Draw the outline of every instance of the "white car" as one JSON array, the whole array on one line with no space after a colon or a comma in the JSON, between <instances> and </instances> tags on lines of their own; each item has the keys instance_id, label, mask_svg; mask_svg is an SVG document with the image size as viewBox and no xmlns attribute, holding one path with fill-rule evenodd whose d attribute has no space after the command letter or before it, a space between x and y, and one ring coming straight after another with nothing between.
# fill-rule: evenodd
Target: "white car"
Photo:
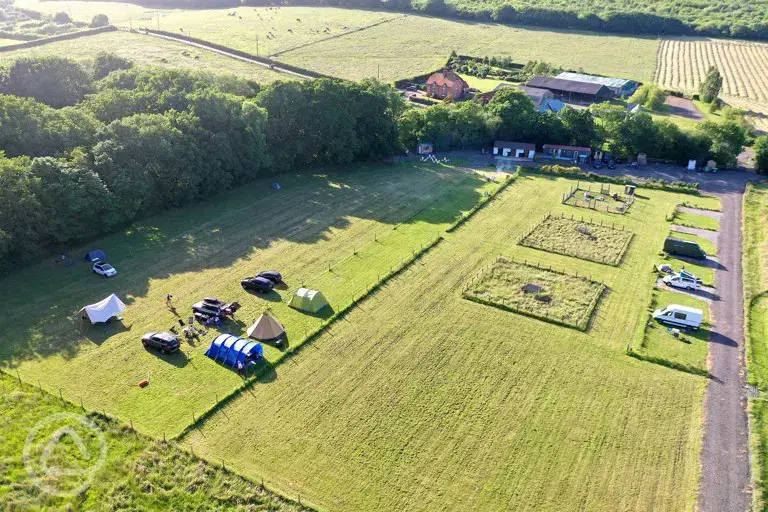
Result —
<instances>
[{"instance_id":1,"label":"white car","mask_svg":"<svg viewBox=\"0 0 768 512\"><path fill-rule=\"evenodd\" d=\"M101 275L105 277L112 277L117 274L117 270L111 265L105 262L96 261L93 265L92 269L95 274Z\"/></svg>"},{"instance_id":2,"label":"white car","mask_svg":"<svg viewBox=\"0 0 768 512\"><path fill-rule=\"evenodd\" d=\"M701 280L690 274L685 272L681 272L676 275L668 275L663 278L663 282L669 286L689 290L698 290L701 286Z\"/></svg>"},{"instance_id":3,"label":"white car","mask_svg":"<svg viewBox=\"0 0 768 512\"><path fill-rule=\"evenodd\" d=\"M699 309L673 304L661 309L655 310L652 315L652 318L662 323L668 324L687 329L698 329L701 325L703 321L703 311Z\"/></svg>"}]
</instances>

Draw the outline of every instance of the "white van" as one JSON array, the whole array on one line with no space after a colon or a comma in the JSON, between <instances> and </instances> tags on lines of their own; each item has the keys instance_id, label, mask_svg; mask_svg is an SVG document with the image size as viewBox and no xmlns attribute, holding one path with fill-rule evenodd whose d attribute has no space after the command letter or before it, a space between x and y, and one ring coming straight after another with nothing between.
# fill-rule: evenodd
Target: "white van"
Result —
<instances>
[{"instance_id":1,"label":"white van","mask_svg":"<svg viewBox=\"0 0 768 512\"><path fill-rule=\"evenodd\" d=\"M681 327L688 329L698 329L703 321L703 314L702 310L680 305L672 304L662 309L658 309L652 313L652 317L660 322Z\"/></svg>"}]
</instances>

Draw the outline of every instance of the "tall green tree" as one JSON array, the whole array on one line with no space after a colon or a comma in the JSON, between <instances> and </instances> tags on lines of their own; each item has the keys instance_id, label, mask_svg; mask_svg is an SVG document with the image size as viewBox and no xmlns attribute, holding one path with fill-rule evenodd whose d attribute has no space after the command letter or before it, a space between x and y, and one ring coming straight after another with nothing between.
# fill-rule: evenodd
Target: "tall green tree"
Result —
<instances>
[{"instance_id":1,"label":"tall green tree","mask_svg":"<svg viewBox=\"0 0 768 512\"><path fill-rule=\"evenodd\" d=\"M716 123L707 121L699 125L699 130L710 138L712 142L710 150L713 159L720 164L731 166L736 164L738 156L742 151L747 139L747 135L743 127L736 121L731 120L720 123Z\"/></svg>"},{"instance_id":2,"label":"tall green tree","mask_svg":"<svg viewBox=\"0 0 768 512\"><path fill-rule=\"evenodd\" d=\"M487 106L489 112L499 118L498 138L511 141L526 141L530 140L537 113L533 103L523 92L510 88L505 88L495 94Z\"/></svg>"},{"instance_id":3,"label":"tall green tree","mask_svg":"<svg viewBox=\"0 0 768 512\"><path fill-rule=\"evenodd\" d=\"M768 136L761 136L756 139L754 144L755 158L755 171L761 174L768 174Z\"/></svg>"},{"instance_id":4,"label":"tall green tree","mask_svg":"<svg viewBox=\"0 0 768 512\"><path fill-rule=\"evenodd\" d=\"M716 66L709 66L709 68L699 87L699 93L702 101L709 103L717 99L722 88L723 82L723 78Z\"/></svg>"},{"instance_id":5,"label":"tall green tree","mask_svg":"<svg viewBox=\"0 0 768 512\"><path fill-rule=\"evenodd\" d=\"M25 97L30 97L56 108L77 104L92 88L92 80L90 75L82 65L74 61L61 57L48 56L32 58L19 58L3 73L4 79L0 85L0 92Z\"/></svg>"}]
</instances>

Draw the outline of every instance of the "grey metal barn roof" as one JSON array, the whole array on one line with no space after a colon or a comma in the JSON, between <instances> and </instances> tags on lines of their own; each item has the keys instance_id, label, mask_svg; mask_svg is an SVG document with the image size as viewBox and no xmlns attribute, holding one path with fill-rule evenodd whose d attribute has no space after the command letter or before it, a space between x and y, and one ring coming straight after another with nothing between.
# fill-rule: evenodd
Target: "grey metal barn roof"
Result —
<instances>
[{"instance_id":1,"label":"grey metal barn roof","mask_svg":"<svg viewBox=\"0 0 768 512\"><path fill-rule=\"evenodd\" d=\"M494 147L500 148L521 149L531 150L535 151L536 145L532 143L516 142L507 141L499 140L494 141Z\"/></svg>"},{"instance_id":2,"label":"grey metal barn roof","mask_svg":"<svg viewBox=\"0 0 768 512\"><path fill-rule=\"evenodd\" d=\"M529 87L533 87L582 94L588 95L611 94L611 91L605 86L601 84L580 82L544 76L533 76L526 85Z\"/></svg>"},{"instance_id":3,"label":"grey metal barn roof","mask_svg":"<svg viewBox=\"0 0 768 512\"><path fill-rule=\"evenodd\" d=\"M562 72L555 78L579 82L600 84L610 88L615 88L620 89L632 81L633 80L609 77L603 77L579 73L567 72Z\"/></svg>"}]
</instances>

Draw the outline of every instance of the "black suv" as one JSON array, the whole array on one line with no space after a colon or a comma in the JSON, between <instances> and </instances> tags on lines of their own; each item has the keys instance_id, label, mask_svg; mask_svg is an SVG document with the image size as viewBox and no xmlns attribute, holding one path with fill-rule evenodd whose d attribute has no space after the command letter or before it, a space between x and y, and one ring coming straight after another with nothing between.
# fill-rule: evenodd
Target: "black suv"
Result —
<instances>
[{"instance_id":1,"label":"black suv","mask_svg":"<svg viewBox=\"0 0 768 512\"><path fill-rule=\"evenodd\" d=\"M142 343L145 349L150 347L159 349L161 353L165 354L178 351L180 347L179 337L171 333L163 332L158 333L154 332L145 334L142 338Z\"/></svg>"},{"instance_id":2,"label":"black suv","mask_svg":"<svg viewBox=\"0 0 768 512\"><path fill-rule=\"evenodd\" d=\"M241 286L245 289L254 291L258 293L268 293L273 290L274 285L273 281L265 277L256 276L244 279L241 282Z\"/></svg>"}]
</instances>

